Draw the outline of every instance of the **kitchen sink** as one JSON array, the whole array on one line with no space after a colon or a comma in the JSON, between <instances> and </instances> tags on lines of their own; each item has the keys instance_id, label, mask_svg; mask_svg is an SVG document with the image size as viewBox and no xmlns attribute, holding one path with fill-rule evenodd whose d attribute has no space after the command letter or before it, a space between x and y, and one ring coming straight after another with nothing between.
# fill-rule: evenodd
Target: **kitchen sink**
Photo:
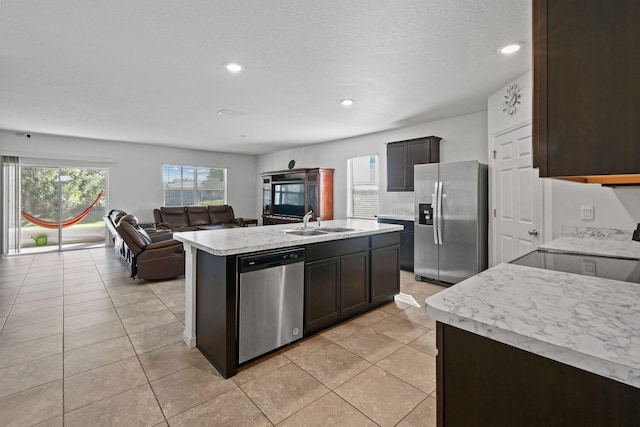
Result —
<instances>
[{"instance_id":1,"label":"kitchen sink","mask_svg":"<svg viewBox=\"0 0 640 427\"><path fill-rule=\"evenodd\" d=\"M354 231L356 230L352 228L336 227L322 227L318 230L321 230L327 232L343 232Z\"/></svg>"},{"instance_id":2,"label":"kitchen sink","mask_svg":"<svg viewBox=\"0 0 640 427\"><path fill-rule=\"evenodd\" d=\"M322 231L315 229L299 229L295 230L291 230L285 231L285 233L290 234L301 236L306 236L323 235L328 234L328 231Z\"/></svg>"}]
</instances>

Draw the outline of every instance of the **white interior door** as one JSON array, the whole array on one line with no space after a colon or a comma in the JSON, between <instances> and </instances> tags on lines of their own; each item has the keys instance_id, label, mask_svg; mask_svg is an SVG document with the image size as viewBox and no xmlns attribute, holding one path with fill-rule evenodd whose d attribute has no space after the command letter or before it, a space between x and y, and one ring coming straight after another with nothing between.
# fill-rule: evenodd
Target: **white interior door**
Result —
<instances>
[{"instance_id":1,"label":"white interior door","mask_svg":"<svg viewBox=\"0 0 640 427\"><path fill-rule=\"evenodd\" d=\"M532 128L530 124L494 137L495 158L494 163L495 202L494 207L494 258L495 264L507 262L535 249L542 241L542 182L538 175L538 170L532 167Z\"/></svg>"}]
</instances>

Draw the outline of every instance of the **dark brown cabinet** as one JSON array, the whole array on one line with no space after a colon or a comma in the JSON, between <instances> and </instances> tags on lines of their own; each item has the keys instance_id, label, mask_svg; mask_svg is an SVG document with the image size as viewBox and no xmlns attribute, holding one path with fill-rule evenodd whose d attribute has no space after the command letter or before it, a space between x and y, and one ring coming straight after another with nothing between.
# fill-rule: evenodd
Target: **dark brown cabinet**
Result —
<instances>
[{"instance_id":1,"label":"dark brown cabinet","mask_svg":"<svg viewBox=\"0 0 640 427\"><path fill-rule=\"evenodd\" d=\"M640 131L640 87L637 76L640 65L640 1L627 1L622 4L605 0L533 0L533 76L534 84L533 107L533 135L534 167L539 168L540 177L561 177L584 182L616 183L616 177L597 177L603 175L632 174L618 178L619 183L638 182L640 177L640 157L638 150Z\"/></svg>"},{"instance_id":2,"label":"dark brown cabinet","mask_svg":"<svg viewBox=\"0 0 640 427\"><path fill-rule=\"evenodd\" d=\"M393 300L393 296L399 292L399 233L387 233L370 237L359 237L330 242L313 244L306 247L305 282L305 336L317 332L344 320L362 313L376 306Z\"/></svg>"},{"instance_id":3,"label":"dark brown cabinet","mask_svg":"<svg viewBox=\"0 0 640 427\"><path fill-rule=\"evenodd\" d=\"M399 263L400 261L400 233L395 233L387 235L372 236L371 253L370 259L371 265L371 303L374 304L388 299L400 291Z\"/></svg>"},{"instance_id":4,"label":"dark brown cabinet","mask_svg":"<svg viewBox=\"0 0 640 427\"><path fill-rule=\"evenodd\" d=\"M376 220L380 223L384 223L401 225L405 228L400 233L400 269L413 272L414 270L414 222L412 221L387 218L379 218Z\"/></svg>"},{"instance_id":5,"label":"dark brown cabinet","mask_svg":"<svg viewBox=\"0 0 640 427\"><path fill-rule=\"evenodd\" d=\"M593 373L589 372L438 322L436 330L436 344L438 351L436 358L437 416L437 427L452 426L640 426L640 389Z\"/></svg>"},{"instance_id":6,"label":"dark brown cabinet","mask_svg":"<svg viewBox=\"0 0 640 427\"><path fill-rule=\"evenodd\" d=\"M261 173L262 184L263 210L262 214L263 220L263 225L268 225L301 222L305 213L312 211L314 219L318 217L324 220L333 220L333 169L325 168L315 168L311 169L296 169Z\"/></svg>"},{"instance_id":7,"label":"dark brown cabinet","mask_svg":"<svg viewBox=\"0 0 640 427\"><path fill-rule=\"evenodd\" d=\"M418 164L435 163L439 162L439 145L441 138L434 136L426 137L389 143L387 145L387 191L414 191L414 166Z\"/></svg>"}]
</instances>

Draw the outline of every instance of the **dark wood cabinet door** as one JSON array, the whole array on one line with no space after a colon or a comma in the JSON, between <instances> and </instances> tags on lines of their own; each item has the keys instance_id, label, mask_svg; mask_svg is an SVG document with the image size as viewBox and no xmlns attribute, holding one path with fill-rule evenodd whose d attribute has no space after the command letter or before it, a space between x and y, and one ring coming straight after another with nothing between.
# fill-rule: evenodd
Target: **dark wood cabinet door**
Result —
<instances>
[{"instance_id":1,"label":"dark wood cabinet door","mask_svg":"<svg viewBox=\"0 0 640 427\"><path fill-rule=\"evenodd\" d=\"M430 163L430 140L411 141L407 143L407 158L406 181L406 189L413 191L414 189L414 166L418 164L423 164Z\"/></svg>"},{"instance_id":2,"label":"dark wood cabinet door","mask_svg":"<svg viewBox=\"0 0 640 427\"><path fill-rule=\"evenodd\" d=\"M404 191L406 188L406 176L407 154L407 143L389 143L387 146L387 191Z\"/></svg>"},{"instance_id":3,"label":"dark wood cabinet door","mask_svg":"<svg viewBox=\"0 0 640 427\"><path fill-rule=\"evenodd\" d=\"M640 24L640 2L628 1L623 4L602 0L533 0L533 7L534 78L533 126L534 167L538 167L542 177L579 176L640 173L640 156L637 151L640 131L640 87L637 76L640 68Z\"/></svg>"},{"instance_id":4,"label":"dark wood cabinet door","mask_svg":"<svg viewBox=\"0 0 640 427\"><path fill-rule=\"evenodd\" d=\"M414 232L400 231L400 269L408 271L414 271Z\"/></svg>"},{"instance_id":5,"label":"dark wood cabinet door","mask_svg":"<svg viewBox=\"0 0 640 427\"><path fill-rule=\"evenodd\" d=\"M332 258L306 263L305 268L305 334L311 333L325 328L337 322L340 316L340 257Z\"/></svg>"},{"instance_id":6,"label":"dark wood cabinet door","mask_svg":"<svg viewBox=\"0 0 640 427\"><path fill-rule=\"evenodd\" d=\"M371 250L371 302L375 303L398 293L400 289L399 264L400 256L400 245L394 245Z\"/></svg>"},{"instance_id":7,"label":"dark wood cabinet door","mask_svg":"<svg viewBox=\"0 0 640 427\"><path fill-rule=\"evenodd\" d=\"M369 306L369 260L368 251L342 256L340 260L341 304L341 317L350 317L366 310Z\"/></svg>"}]
</instances>

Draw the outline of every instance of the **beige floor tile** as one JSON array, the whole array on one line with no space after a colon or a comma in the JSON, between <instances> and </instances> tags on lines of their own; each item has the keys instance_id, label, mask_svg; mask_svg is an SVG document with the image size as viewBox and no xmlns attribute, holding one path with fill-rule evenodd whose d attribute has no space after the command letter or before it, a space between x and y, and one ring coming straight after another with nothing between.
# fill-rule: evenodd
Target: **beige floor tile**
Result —
<instances>
[{"instance_id":1,"label":"beige floor tile","mask_svg":"<svg viewBox=\"0 0 640 427\"><path fill-rule=\"evenodd\" d=\"M77 349L65 352L64 357L64 373L65 377L71 376L115 362L135 356L135 353L128 338L124 336Z\"/></svg>"},{"instance_id":2,"label":"beige floor tile","mask_svg":"<svg viewBox=\"0 0 640 427\"><path fill-rule=\"evenodd\" d=\"M59 334L7 346L0 346L0 369L39 359L46 356L62 353L62 334Z\"/></svg>"},{"instance_id":3,"label":"beige floor tile","mask_svg":"<svg viewBox=\"0 0 640 427\"><path fill-rule=\"evenodd\" d=\"M313 402L328 392L328 389L292 362L240 387L256 405L269 419L272 423L276 424Z\"/></svg>"},{"instance_id":4,"label":"beige floor tile","mask_svg":"<svg viewBox=\"0 0 640 427\"><path fill-rule=\"evenodd\" d=\"M236 384L241 385L260 377L289 363L291 361L281 354L276 354L278 353L263 357L251 363L240 368L235 376L232 378Z\"/></svg>"},{"instance_id":5,"label":"beige floor tile","mask_svg":"<svg viewBox=\"0 0 640 427\"><path fill-rule=\"evenodd\" d=\"M387 336L403 343L407 344L427 332L427 328L400 318L395 315L387 318L371 326L372 329Z\"/></svg>"},{"instance_id":6,"label":"beige floor tile","mask_svg":"<svg viewBox=\"0 0 640 427\"><path fill-rule=\"evenodd\" d=\"M265 427L273 425L268 420L243 392L236 388L168 420L171 426L186 426L184 427L197 426L236 427L238 426Z\"/></svg>"},{"instance_id":7,"label":"beige floor tile","mask_svg":"<svg viewBox=\"0 0 640 427\"><path fill-rule=\"evenodd\" d=\"M99 310L66 318L64 320L64 329L65 333L92 326L117 320L120 320L115 309L107 309L105 310Z\"/></svg>"},{"instance_id":8,"label":"beige floor tile","mask_svg":"<svg viewBox=\"0 0 640 427\"><path fill-rule=\"evenodd\" d=\"M114 295L112 292L115 288L109 288L111 296L113 302L116 307L120 307L124 305L134 304L138 304L146 302L150 300L157 300L157 296L150 291L142 292L131 292L122 294L118 294Z\"/></svg>"},{"instance_id":9,"label":"beige floor tile","mask_svg":"<svg viewBox=\"0 0 640 427\"><path fill-rule=\"evenodd\" d=\"M15 299L15 295L11 295L9 296L0 296L0 306L9 306L13 305Z\"/></svg>"},{"instance_id":10,"label":"beige floor tile","mask_svg":"<svg viewBox=\"0 0 640 427\"><path fill-rule=\"evenodd\" d=\"M102 310L114 309L111 299L107 296L106 298L98 299L93 299L88 301L84 301L71 304L64 304L64 317L66 318ZM65 295L65 300L67 298Z\"/></svg>"},{"instance_id":11,"label":"beige floor tile","mask_svg":"<svg viewBox=\"0 0 640 427\"><path fill-rule=\"evenodd\" d=\"M278 425L280 427L335 427L352 426L377 427L377 424L365 416L334 393L329 393L310 405L304 408Z\"/></svg>"},{"instance_id":12,"label":"beige floor tile","mask_svg":"<svg viewBox=\"0 0 640 427\"><path fill-rule=\"evenodd\" d=\"M65 414L64 423L65 427L106 426L153 426L163 422L164 418L152 391L147 383L131 390L116 395Z\"/></svg>"},{"instance_id":13,"label":"beige floor tile","mask_svg":"<svg viewBox=\"0 0 640 427\"><path fill-rule=\"evenodd\" d=\"M381 426L394 426L428 396L419 390L377 367L373 366L335 390L337 394Z\"/></svg>"},{"instance_id":14,"label":"beige floor tile","mask_svg":"<svg viewBox=\"0 0 640 427\"><path fill-rule=\"evenodd\" d=\"M436 330L432 329L425 334L419 337L413 341L409 343L409 347L410 346L432 356L437 356L436 339Z\"/></svg>"},{"instance_id":15,"label":"beige floor tile","mask_svg":"<svg viewBox=\"0 0 640 427\"><path fill-rule=\"evenodd\" d=\"M8 288L4 288L0 287L0 296L7 296L14 297L18 294L19 288L20 287Z\"/></svg>"},{"instance_id":16,"label":"beige floor tile","mask_svg":"<svg viewBox=\"0 0 640 427\"><path fill-rule=\"evenodd\" d=\"M45 309L56 307L62 307L63 301L63 297L55 297L31 302L18 304L14 304L12 309L12 313L16 314L20 314Z\"/></svg>"},{"instance_id":17,"label":"beige floor tile","mask_svg":"<svg viewBox=\"0 0 640 427\"><path fill-rule=\"evenodd\" d=\"M118 394L146 383L147 380L141 367L136 357L123 360L89 371L73 376L65 378L64 383L64 401L65 413Z\"/></svg>"},{"instance_id":18,"label":"beige floor tile","mask_svg":"<svg viewBox=\"0 0 640 427\"><path fill-rule=\"evenodd\" d=\"M62 353L35 360L18 365L11 366L0 370L0 397L4 397L16 393L61 379L63 367L62 360Z\"/></svg>"},{"instance_id":19,"label":"beige floor tile","mask_svg":"<svg viewBox=\"0 0 640 427\"><path fill-rule=\"evenodd\" d=\"M64 347L65 351L68 351L79 348L116 338L126 336L126 332L120 320L117 320L108 322L72 331L73 332L65 332L64 337Z\"/></svg>"},{"instance_id":20,"label":"beige floor tile","mask_svg":"<svg viewBox=\"0 0 640 427\"><path fill-rule=\"evenodd\" d=\"M7 328L21 327L52 320L61 319L63 316L63 306L58 306L56 307L43 308L38 310L20 313L15 313L11 312L7 318L5 326Z\"/></svg>"},{"instance_id":21,"label":"beige floor tile","mask_svg":"<svg viewBox=\"0 0 640 427\"><path fill-rule=\"evenodd\" d=\"M432 393L435 389L436 385L436 366L435 357L426 354L409 346L405 346L384 359L377 363L377 366L392 374L428 394Z\"/></svg>"},{"instance_id":22,"label":"beige floor tile","mask_svg":"<svg viewBox=\"0 0 640 427\"><path fill-rule=\"evenodd\" d=\"M56 320L50 320L43 322L26 326L9 329L5 327L0 334L0 346L11 345L36 339L58 334L63 333L63 322L61 318Z\"/></svg>"},{"instance_id":23,"label":"beige floor tile","mask_svg":"<svg viewBox=\"0 0 640 427\"><path fill-rule=\"evenodd\" d=\"M56 297L59 297L63 295L63 291L62 287L57 287L59 288L42 291L27 293L19 293L16 298L15 303L22 303Z\"/></svg>"},{"instance_id":24,"label":"beige floor tile","mask_svg":"<svg viewBox=\"0 0 640 427\"><path fill-rule=\"evenodd\" d=\"M138 357L149 381L152 381L186 368L196 365L204 365L209 364L208 360L203 356L197 348L190 348L183 342L177 342L177 343L152 351L143 354Z\"/></svg>"},{"instance_id":25,"label":"beige floor tile","mask_svg":"<svg viewBox=\"0 0 640 427\"><path fill-rule=\"evenodd\" d=\"M137 354L141 354L182 341L182 336L184 329L183 324L177 321L154 328L137 333L129 335L132 343Z\"/></svg>"},{"instance_id":26,"label":"beige floor tile","mask_svg":"<svg viewBox=\"0 0 640 427\"><path fill-rule=\"evenodd\" d=\"M62 280L46 281L43 279L38 281L44 283L32 283L25 281L20 289L20 294L23 294L39 292L50 290L60 289L63 288L63 284Z\"/></svg>"},{"instance_id":27,"label":"beige floor tile","mask_svg":"<svg viewBox=\"0 0 640 427\"><path fill-rule=\"evenodd\" d=\"M151 382L151 386L159 402L163 412L167 418L173 417L199 405L213 398L238 387L232 380L222 378L212 367L208 368L204 368L200 366L193 366Z\"/></svg>"},{"instance_id":28,"label":"beige floor tile","mask_svg":"<svg viewBox=\"0 0 640 427\"><path fill-rule=\"evenodd\" d=\"M106 289L99 289L97 290L91 291L74 294L64 296L64 302L65 306L70 305L102 299L109 298L109 294Z\"/></svg>"},{"instance_id":29,"label":"beige floor tile","mask_svg":"<svg viewBox=\"0 0 640 427\"><path fill-rule=\"evenodd\" d=\"M356 333L362 330L362 326L350 321L351 322L345 322L331 328L320 333L320 335L333 341L337 341L354 333Z\"/></svg>"},{"instance_id":30,"label":"beige floor tile","mask_svg":"<svg viewBox=\"0 0 640 427\"><path fill-rule=\"evenodd\" d=\"M36 427L63 427L63 419L64 419L62 415L59 416L45 421L44 421L33 426Z\"/></svg>"},{"instance_id":31,"label":"beige floor tile","mask_svg":"<svg viewBox=\"0 0 640 427\"><path fill-rule=\"evenodd\" d=\"M436 427L437 423L437 407L436 398L429 396L415 409L404 418L398 425L398 427Z\"/></svg>"},{"instance_id":32,"label":"beige floor tile","mask_svg":"<svg viewBox=\"0 0 640 427\"><path fill-rule=\"evenodd\" d=\"M335 344L330 344L308 355L297 360L295 363L319 381L332 390L371 366L369 362L342 347Z\"/></svg>"},{"instance_id":33,"label":"beige floor tile","mask_svg":"<svg viewBox=\"0 0 640 427\"><path fill-rule=\"evenodd\" d=\"M413 323L418 324L428 329L432 329L436 327L436 322L432 318L427 315L424 307L409 307L407 309L397 313L393 316L409 321Z\"/></svg>"},{"instance_id":34,"label":"beige floor tile","mask_svg":"<svg viewBox=\"0 0 640 427\"><path fill-rule=\"evenodd\" d=\"M151 313L158 310L166 309L166 307L159 298L152 298L143 302L123 305L117 307L118 314L122 320L137 316L144 315Z\"/></svg>"},{"instance_id":35,"label":"beige floor tile","mask_svg":"<svg viewBox=\"0 0 640 427\"><path fill-rule=\"evenodd\" d=\"M389 303L384 305L379 309L390 314L394 314L399 312L405 309L410 307L410 305L402 303L402 302L393 301Z\"/></svg>"},{"instance_id":36,"label":"beige floor tile","mask_svg":"<svg viewBox=\"0 0 640 427\"><path fill-rule=\"evenodd\" d=\"M376 363L400 348L403 344L391 338L367 328L364 328L358 333L350 335L336 342L343 347L358 355L371 363Z\"/></svg>"},{"instance_id":37,"label":"beige floor tile","mask_svg":"<svg viewBox=\"0 0 640 427\"><path fill-rule=\"evenodd\" d=\"M80 285L69 286L65 286L63 294L66 296L68 295L72 295L80 293L95 291L105 289L104 285L100 282L95 283L91 283Z\"/></svg>"},{"instance_id":38,"label":"beige floor tile","mask_svg":"<svg viewBox=\"0 0 640 427\"><path fill-rule=\"evenodd\" d=\"M374 310L354 318L351 322L359 326L364 327L368 327L390 316L390 314L380 309Z\"/></svg>"},{"instance_id":39,"label":"beige floor tile","mask_svg":"<svg viewBox=\"0 0 640 427\"><path fill-rule=\"evenodd\" d=\"M12 307L10 305L6 306L0 306L0 317L4 319L5 318L6 318L8 314Z\"/></svg>"},{"instance_id":40,"label":"beige floor tile","mask_svg":"<svg viewBox=\"0 0 640 427\"><path fill-rule=\"evenodd\" d=\"M290 360L294 361L326 346L332 343L331 341L319 334L299 341L290 346L283 348L281 353Z\"/></svg>"},{"instance_id":41,"label":"beige floor tile","mask_svg":"<svg viewBox=\"0 0 640 427\"><path fill-rule=\"evenodd\" d=\"M0 399L0 423L4 426L30 426L58 416L62 414L63 395L62 390L62 381L59 380L18 393Z\"/></svg>"}]
</instances>

